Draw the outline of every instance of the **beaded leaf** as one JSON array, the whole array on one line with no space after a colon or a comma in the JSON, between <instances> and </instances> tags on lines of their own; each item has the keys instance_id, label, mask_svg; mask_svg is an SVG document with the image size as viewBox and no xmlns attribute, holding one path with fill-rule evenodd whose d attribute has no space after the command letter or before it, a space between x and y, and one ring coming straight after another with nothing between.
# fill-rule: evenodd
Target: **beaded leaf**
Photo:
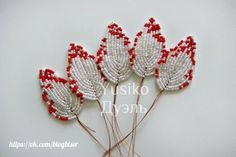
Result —
<instances>
[{"instance_id":1,"label":"beaded leaf","mask_svg":"<svg viewBox=\"0 0 236 157\"><path fill-rule=\"evenodd\" d=\"M96 61L95 60L95 56L91 55L90 55L84 50L82 46L73 44L70 44L70 48L68 51L68 62L67 73L69 80L70 87L72 92L76 94L79 97L83 97L90 100L96 100L102 95L103 91L103 85L104 79L103 79L101 74L97 67Z\"/></svg>"},{"instance_id":2,"label":"beaded leaf","mask_svg":"<svg viewBox=\"0 0 236 157\"><path fill-rule=\"evenodd\" d=\"M150 18L148 22L146 23L145 24L142 30L143 31L138 32L134 41L134 47L130 49L129 53L130 53L131 56L130 61L131 62L133 66L132 67L135 73L141 77L149 76L155 73L156 62L157 62L162 55L162 50L165 46L165 38L162 36L160 32L160 28L159 24L156 24L154 19Z\"/></svg>"},{"instance_id":3,"label":"beaded leaf","mask_svg":"<svg viewBox=\"0 0 236 157\"><path fill-rule=\"evenodd\" d=\"M179 90L188 86L190 83L192 79L192 75L195 64L195 54L196 44L191 36L189 36L185 41L181 40L176 47L170 49L170 51L166 51L163 54L162 58L158 61L155 75L157 80L157 83L160 89L165 90Z\"/></svg>"},{"instance_id":4,"label":"beaded leaf","mask_svg":"<svg viewBox=\"0 0 236 157\"><path fill-rule=\"evenodd\" d=\"M77 97L72 95L71 91L70 91L68 82L64 78L58 77L55 74L53 70L49 69L44 69L46 70L40 70L39 77L40 82L42 90L42 98L44 102L48 105L48 110L50 114L59 119L64 121L69 120L76 118L76 114L78 114L81 108L82 103L82 99L79 101Z\"/></svg>"},{"instance_id":5,"label":"beaded leaf","mask_svg":"<svg viewBox=\"0 0 236 157\"><path fill-rule=\"evenodd\" d=\"M122 28L117 25L116 23L111 23L108 27L104 38L102 39L99 50L97 52L97 63L101 69L102 72L108 80L116 84L126 79L130 76L131 72L129 58L130 57L128 52L129 50L129 46L130 42L128 37L123 33Z\"/></svg>"}]
</instances>

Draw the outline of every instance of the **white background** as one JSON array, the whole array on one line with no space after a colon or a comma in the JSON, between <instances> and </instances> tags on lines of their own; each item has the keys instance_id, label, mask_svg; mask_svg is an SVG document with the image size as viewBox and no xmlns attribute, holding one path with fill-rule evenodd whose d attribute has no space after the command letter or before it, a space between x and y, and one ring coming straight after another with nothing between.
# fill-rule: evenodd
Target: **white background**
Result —
<instances>
[{"instance_id":1,"label":"white background","mask_svg":"<svg viewBox=\"0 0 236 157\"><path fill-rule=\"evenodd\" d=\"M64 123L55 119L48 114L46 106L41 100L38 76L39 68L51 67L61 76L66 76L65 68L67 64L66 60L68 44L72 41L79 42L91 53L96 52L106 27L110 22L114 21L121 25L132 41L135 35L152 15L160 24L164 35L167 39L167 46L172 47L181 39L193 34L197 42L196 68L191 86L184 91L173 93L165 93L155 108L138 130L136 150L142 157L236 157L236 105L235 101L236 91L236 85L235 81L236 73L235 51L236 27L235 15L236 4L235 0L198 0L194 1L146 0L112 0L94 1L90 0L84 1L52 1L44 0L34 1L0 0L0 80L1 84L0 97L0 157L7 157L14 156L35 157L48 156L52 157L73 156L82 157L99 156L103 153L98 147L81 128L75 121ZM28 150L8 148L9 141L23 141L49 142L54 140L61 141L79 142L79 147L62 150L58 149L45 149L41 148ZM97 131L97 135L103 142L107 142L104 126L96 103L86 102L81 115L82 120ZM144 82L150 89L149 95L143 96L141 100L142 104L150 104L155 96L158 89L152 76ZM122 115L118 118L125 133L130 129L130 115ZM135 95L129 96L118 96L118 104L135 102ZM138 79L134 74L129 80L125 81L123 85L133 82L137 84ZM111 100L111 94L106 94L100 99L105 100ZM107 93L111 92L108 88Z\"/></svg>"}]
</instances>

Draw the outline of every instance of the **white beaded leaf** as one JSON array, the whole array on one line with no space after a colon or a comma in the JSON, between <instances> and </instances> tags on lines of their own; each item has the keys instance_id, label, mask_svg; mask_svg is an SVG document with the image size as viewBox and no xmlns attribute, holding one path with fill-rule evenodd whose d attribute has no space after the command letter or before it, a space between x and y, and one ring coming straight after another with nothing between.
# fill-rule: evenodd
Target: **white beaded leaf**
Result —
<instances>
[{"instance_id":1,"label":"white beaded leaf","mask_svg":"<svg viewBox=\"0 0 236 157\"><path fill-rule=\"evenodd\" d=\"M113 23L109 25L104 38L103 37L102 42L98 51L97 52L97 62L102 72L108 80L116 84L126 79L130 76L131 72L131 65L129 61L130 54L128 53L129 49L129 43L130 45L129 38L122 32L122 28L117 25L117 24Z\"/></svg>"},{"instance_id":2,"label":"white beaded leaf","mask_svg":"<svg viewBox=\"0 0 236 157\"><path fill-rule=\"evenodd\" d=\"M68 52L68 60L69 64L67 68L67 72L69 80L70 87L72 91L72 92L76 93L78 97L83 97L90 100L96 100L102 95L103 91L103 83L104 81L99 70L98 71L97 65L95 61L95 57L92 55L88 55L88 53L87 52L83 50L82 46L76 45L72 43Z\"/></svg>"},{"instance_id":3,"label":"white beaded leaf","mask_svg":"<svg viewBox=\"0 0 236 157\"><path fill-rule=\"evenodd\" d=\"M159 24L156 24L154 19L152 18L151 17L147 23L145 23L143 30L137 33L136 37L134 41L134 46L129 52L131 56L130 60L133 66L132 67L136 74L141 77L149 76L155 73L156 62L159 60L162 55L161 51L165 46L165 38L161 35L160 31L160 27Z\"/></svg>"},{"instance_id":4,"label":"white beaded leaf","mask_svg":"<svg viewBox=\"0 0 236 157\"><path fill-rule=\"evenodd\" d=\"M185 41L181 40L175 48L170 49L170 52L166 51L163 54L162 58L158 61L156 71L157 84L161 90L179 90L184 88L188 86L190 83L192 79L192 75L195 64L195 54L196 44L191 36L189 36Z\"/></svg>"},{"instance_id":5,"label":"white beaded leaf","mask_svg":"<svg viewBox=\"0 0 236 157\"><path fill-rule=\"evenodd\" d=\"M82 99L80 99L80 103L76 96L73 97L72 93L70 91L68 82L64 79L55 75L53 70L47 69L43 70L40 70L40 72L39 77L42 90L42 98L44 102L48 105L48 110L50 114L59 119L64 121L69 120L76 118L76 114L78 114L81 108L82 103Z\"/></svg>"}]
</instances>

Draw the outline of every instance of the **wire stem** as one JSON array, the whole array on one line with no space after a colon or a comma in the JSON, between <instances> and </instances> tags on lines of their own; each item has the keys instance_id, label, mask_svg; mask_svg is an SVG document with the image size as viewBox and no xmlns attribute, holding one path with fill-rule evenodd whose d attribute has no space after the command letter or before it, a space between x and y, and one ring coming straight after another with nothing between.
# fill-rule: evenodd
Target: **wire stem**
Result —
<instances>
[{"instance_id":1,"label":"wire stem","mask_svg":"<svg viewBox=\"0 0 236 157\"><path fill-rule=\"evenodd\" d=\"M108 153L109 152L113 150L115 148L126 139L128 138L131 133L132 135L132 133L134 130L135 129L139 126L150 112L153 108L154 106L161 96L164 90L161 90L163 91L159 91L161 92L157 94L156 97L150 107L142 118L132 130L121 140L110 148L110 150L106 150L108 151L104 152L103 157L105 157Z\"/></svg>"},{"instance_id":2,"label":"wire stem","mask_svg":"<svg viewBox=\"0 0 236 157\"><path fill-rule=\"evenodd\" d=\"M103 113L102 115L103 109L103 108L99 100L97 100L99 107L101 111L102 117L103 117L107 132L108 136L109 148L110 151L111 145L111 137L109 129L107 122L107 120L105 116L104 115ZM108 156L110 157L111 155L111 151L107 152L110 154Z\"/></svg>"},{"instance_id":3,"label":"wire stem","mask_svg":"<svg viewBox=\"0 0 236 157\"><path fill-rule=\"evenodd\" d=\"M139 102L141 95L141 89L143 85L145 77L142 77L142 78L139 84L138 89L138 93L135 105L136 109L133 116L133 121L132 128L133 132L132 130L132 135L129 147L128 156L130 155L130 150L132 150L132 157L134 157L135 147L136 131L136 129L134 129L137 124L137 114L139 106Z\"/></svg>"},{"instance_id":4,"label":"wire stem","mask_svg":"<svg viewBox=\"0 0 236 157\"><path fill-rule=\"evenodd\" d=\"M91 138L93 138L98 145L104 150L106 150L105 146L90 132L90 128L89 130L88 128L85 124L81 122L77 114L76 116L77 120L81 127L89 134Z\"/></svg>"}]
</instances>

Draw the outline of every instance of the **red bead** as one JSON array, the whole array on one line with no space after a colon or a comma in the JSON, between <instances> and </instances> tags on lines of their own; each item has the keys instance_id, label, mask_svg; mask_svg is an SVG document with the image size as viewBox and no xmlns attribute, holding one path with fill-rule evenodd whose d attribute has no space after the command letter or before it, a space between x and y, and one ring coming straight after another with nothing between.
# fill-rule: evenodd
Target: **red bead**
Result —
<instances>
[{"instance_id":1,"label":"red bead","mask_svg":"<svg viewBox=\"0 0 236 157\"><path fill-rule=\"evenodd\" d=\"M125 40L129 40L129 39L126 35L124 38Z\"/></svg>"},{"instance_id":2,"label":"red bead","mask_svg":"<svg viewBox=\"0 0 236 157\"><path fill-rule=\"evenodd\" d=\"M178 44L178 46L182 45L183 44L183 40L181 40Z\"/></svg>"},{"instance_id":3,"label":"red bead","mask_svg":"<svg viewBox=\"0 0 236 157\"><path fill-rule=\"evenodd\" d=\"M58 81L64 84L67 83L67 80L63 78L58 78Z\"/></svg>"},{"instance_id":4,"label":"red bead","mask_svg":"<svg viewBox=\"0 0 236 157\"><path fill-rule=\"evenodd\" d=\"M155 70L155 77L158 78L159 76L159 69L157 67Z\"/></svg>"},{"instance_id":5,"label":"red bead","mask_svg":"<svg viewBox=\"0 0 236 157\"><path fill-rule=\"evenodd\" d=\"M125 40L124 43L125 46L127 46L130 42Z\"/></svg>"},{"instance_id":6,"label":"red bead","mask_svg":"<svg viewBox=\"0 0 236 157\"><path fill-rule=\"evenodd\" d=\"M87 57L94 59L95 59L95 56L94 55L90 55Z\"/></svg>"},{"instance_id":7,"label":"red bead","mask_svg":"<svg viewBox=\"0 0 236 157\"><path fill-rule=\"evenodd\" d=\"M156 74L160 73L159 72L158 68L156 68L155 71Z\"/></svg>"},{"instance_id":8,"label":"red bead","mask_svg":"<svg viewBox=\"0 0 236 157\"><path fill-rule=\"evenodd\" d=\"M50 89L53 88L52 83L51 85L50 83L46 85L45 88L45 89L49 89L48 88Z\"/></svg>"},{"instance_id":9,"label":"red bead","mask_svg":"<svg viewBox=\"0 0 236 157\"><path fill-rule=\"evenodd\" d=\"M70 80L69 83L70 85L71 83L71 85L76 83L78 81L74 80Z\"/></svg>"},{"instance_id":10,"label":"red bead","mask_svg":"<svg viewBox=\"0 0 236 157\"><path fill-rule=\"evenodd\" d=\"M68 54L70 58L76 58L78 54L76 53L70 53L72 54Z\"/></svg>"},{"instance_id":11,"label":"red bead","mask_svg":"<svg viewBox=\"0 0 236 157\"><path fill-rule=\"evenodd\" d=\"M63 121L68 121L68 117L62 116L58 116L57 118Z\"/></svg>"},{"instance_id":12,"label":"red bead","mask_svg":"<svg viewBox=\"0 0 236 157\"><path fill-rule=\"evenodd\" d=\"M42 97L43 101L47 102L48 101L47 92L44 91L42 94Z\"/></svg>"},{"instance_id":13,"label":"red bead","mask_svg":"<svg viewBox=\"0 0 236 157\"><path fill-rule=\"evenodd\" d=\"M97 52L97 56L101 55L102 52L101 51L103 50L99 49Z\"/></svg>"},{"instance_id":14,"label":"red bead","mask_svg":"<svg viewBox=\"0 0 236 157\"><path fill-rule=\"evenodd\" d=\"M107 55L107 51L105 49L103 52L104 55Z\"/></svg>"},{"instance_id":15,"label":"red bead","mask_svg":"<svg viewBox=\"0 0 236 157\"><path fill-rule=\"evenodd\" d=\"M141 36L142 34L141 30L140 32L137 33L136 36Z\"/></svg>"},{"instance_id":16,"label":"red bead","mask_svg":"<svg viewBox=\"0 0 236 157\"><path fill-rule=\"evenodd\" d=\"M149 20L152 24L153 22L154 24L155 20L154 18L150 18Z\"/></svg>"},{"instance_id":17,"label":"red bead","mask_svg":"<svg viewBox=\"0 0 236 157\"><path fill-rule=\"evenodd\" d=\"M71 64L72 64L72 58L69 57L68 59L68 63Z\"/></svg>"},{"instance_id":18,"label":"red bead","mask_svg":"<svg viewBox=\"0 0 236 157\"><path fill-rule=\"evenodd\" d=\"M183 82L183 87L185 87L189 85L188 81L187 83L186 81L184 84Z\"/></svg>"},{"instance_id":19,"label":"red bead","mask_svg":"<svg viewBox=\"0 0 236 157\"><path fill-rule=\"evenodd\" d=\"M105 42L107 41L107 38L103 38L102 41Z\"/></svg>"},{"instance_id":20,"label":"red bead","mask_svg":"<svg viewBox=\"0 0 236 157\"><path fill-rule=\"evenodd\" d=\"M151 30L154 31L161 29L159 28L161 27L157 24L153 25L152 24Z\"/></svg>"},{"instance_id":21,"label":"red bead","mask_svg":"<svg viewBox=\"0 0 236 157\"><path fill-rule=\"evenodd\" d=\"M135 54L132 54L131 58L132 57L133 60L136 56Z\"/></svg>"},{"instance_id":22,"label":"red bead","mask_svg":"<svg viewBox=\"0 0 236 157\"><path fill-rule=\"evenodd\" d=\"M50 99L49 104L51 107L54 103L54 101L52 100L51 101Z\"/></svg>"},{"instance_id":23,"label":"red bead","mask_svg":"<svg viewBox=\"0 0 236 157\"><path fill-rule=\"evenodd\" d=\"M121 32L123 30L121 29L123 28L119 27L116 29Z\"/></svg>"},{"instance_id":24,"label":"red bead","mask_svg":"<svg viewBox=\"0 0 236 157\"><path fill-rule=\"evenodd\" d=\"M72 92L76 93L78 89L78 87L79 86L75 85L71 88Z\"/></svg>"},{"instance_id":25,"label":"red bead","mask_svg":"<svg viewBox=\"0 0 236 157\"><path fill-rule=\"evenodd\" d=\"M149 28L150 27L150 23L146 23L144 26L144 27L148 27Z\"/></svg>"},{"instance_id":26,"label":"red bead","mask_svg":"<svg viewBox=\"0 0 236 157\"><path fill-rule=\"evenodd\" d=\"M71 48L72 47L75 46L75 43L70 43Z\"/></svg>"},{"instance_id":27,"label":"red bead","mask_svg":"<svg viewBox=\"0 0 236 157\"><path fill-rule=\"evenodd\" d=\"M45 72L47 74L54 74L54 71L50 69L46 69Z\"/></svg>"},{"instance_id":28,"label":"red bead","mask_svg":"<svg viewBox=\"0 0 236 157\"><path fill-rule=\"evenodd\" d=\"M71 68L71 66L69 65L66 70L68 71L66 72L69 72Z\"/></svg>"},{"instance_id":29,"label":"red bead","mask_svg":"<svg viewBox=\"0 0 236 157\"><path fill-rule=\"evenodd\" d=\"M45 77L44 77L42 69L41 71L40 69L39 80L40 78L43 83L45 81Z\"/></svg>"},{"instance_id":30,"label":"red bead","mask_svg":"<svg viewBox=\"0 0 236 157\"><path fill-rule=\"evenodd\" d=\"M79 45L76 45L76 49L79 50L83 49L83 47Z\"/></svg>"},{"instance_id":31,"label":"red bead","mask_svg":"<svg viewBox=\"0 0 236 157\"><path fill-rule=\"evenodd\" d=\"M51 115L51 113L55 113L57 111L51 106L52 105L48 106L48 111Z\"/></svg>"},{"instance_id":32,"label":"red bead","mask_svg":"<svg viewBox=\"0 0 236 157\"><path fill-rule=\"evenodd\" d=\"M133 58L129 58L129 60L132 64L133 62Z\"/></svg>"},{"instance_id":33,"label":"red bead","mask_svg":"<svg viewBox=\"0 0 236 157\"><path fill-rule=\"evenodd\" d=\"M97 61L98 64L102 62L103 58L101 57L99 57Z\"/></svg>"},{"instance_id":34,"label":"red bead","mask_svg":"<svg viewBox=\"0 0 236 157\"><path fill-rule=\"evenodd\" d=\"M52 77L51 79L54 80L56 83L60 80L56 77Z\"/></svg>"},{"instance_id":35,"label":"red bead","mask_svg":"<svg viewBox=\"0 0 236 157\"><path fill-rule=\"evenodd\" d=\"M101 77L104 78L105 78L105 76L103 72L101 72Z\"/></svg>"},{"instance_id":36,"label":"red bead","mask_svg":"<svg viewBox=\"0 0 236 157\"><path fill-rule=\"evenodd\" d=\"M133 54L134 48L132 48L128 50L128 52L131 56Z\"/></svg>"},{"instance_id":37,"label":"red bead","mask_svg":"<svg viewBox=\"0 0 236 157\"><path fill-rule=\"evenodd\" d=\"M80 92L78 93L77 94L78 97L83 97L83 93Z\"/></svg>"}]
</instances>

